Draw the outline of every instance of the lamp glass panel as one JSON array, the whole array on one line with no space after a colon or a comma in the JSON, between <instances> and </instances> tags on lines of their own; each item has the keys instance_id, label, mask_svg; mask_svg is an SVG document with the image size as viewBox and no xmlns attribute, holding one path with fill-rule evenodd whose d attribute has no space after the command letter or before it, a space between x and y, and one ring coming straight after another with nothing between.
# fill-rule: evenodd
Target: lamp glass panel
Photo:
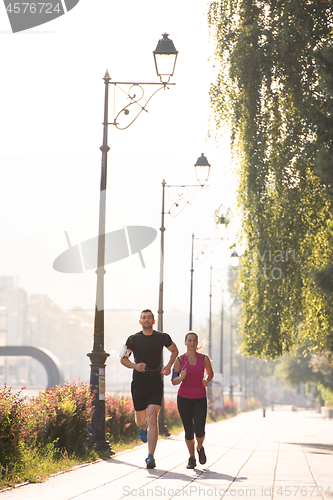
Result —
<instances>
[{"instance_id":1,"label":"lamp glass panel","mask_svg":"<svg viewBox=\"0 0 333 500\"><path fill-rule=\"evenodd\" d=\"M196 166L195 168L197 180L201 183L205 183L208 179L209 175L210 167L209 165L205 166Z\"/></svg>"},{"instance_id":2,"label":"lamp glass panel","mask_svg":"<svg viewBox=\"0 0 333 500\"><path fill-rule=\"evenodd\" d=\"M217 224L217 229L218 233L221 238L225 236L226 232L226 226L225 222L221 223L219 219L219 222Z\"/></svg>"},{"instance_id":3,"label":"lamp glass panel","mask_svg":"<svg viewBox=\"0 0 333 500\"><path fill-rule=\"evenodd\" d=\"M164 75L169 77L173 75L176 60L177 54L154 54L157 74L160 76L164 76Z\"/></svg>"},{"instance_id":4,"label":"lamp glass panel","mask_svg":"<svg viewBox=\"0 0 333 500\"><path fill-rule=\"evenodd\" d=\"M233 268L237 268L239 264L239 257L236 252L236 255L233 254L230 259L231 263L231 265Z\"/></svg>"}]
</instances>

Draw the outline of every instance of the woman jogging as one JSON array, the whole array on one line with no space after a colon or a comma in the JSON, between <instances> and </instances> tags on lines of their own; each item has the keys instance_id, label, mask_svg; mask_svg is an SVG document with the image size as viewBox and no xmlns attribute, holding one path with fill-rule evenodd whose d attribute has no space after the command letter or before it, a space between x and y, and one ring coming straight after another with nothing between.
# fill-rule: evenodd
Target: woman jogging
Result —
<instances>
[{"instance_id":1,"label":"woman jogging","mask_svg":"<svg viewBox=\"0 0 333 500\"><path fill-rule=\"evenodd\" d=\"M185 432L185 440L190 456L188 462L187 468L192 470L196 466L194 433L195 434L197 443L197 450L200 464L206 464L206 457L203 445L205 434L205 427L207 412L207 405L206 388L214 375L210 359L207 355L201 354L197 351L203 346L198 346L198 335L194 332L190 330L185 337L186 353L176 359L172 375L172 384L175 385L181 384L178 391L177 404Z\"/></svg>"}]
</instances>

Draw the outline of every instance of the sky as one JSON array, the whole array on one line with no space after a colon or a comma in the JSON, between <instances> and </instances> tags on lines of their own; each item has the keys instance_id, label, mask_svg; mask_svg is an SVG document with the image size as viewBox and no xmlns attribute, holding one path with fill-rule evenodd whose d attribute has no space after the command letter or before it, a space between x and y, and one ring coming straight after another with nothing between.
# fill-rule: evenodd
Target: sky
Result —
<instances>
[{"instance_id":1,"label":"sky","mask_svg":"<svg viewBox=\"0 0 333 500\"><path fill-rule=\"evenodd\" d=\"M237 223L231 224L228 239L220 240L215 228L214 213L222 204L235 210L237 182L229 156L228 138L207 139L210 112L208 92L213 76L213 45L209 40L207 25L207 3L202 0L167 1L149 0L120 2L80 0L76 7L61 17L41 26L13 34L4 7L0 5L0 35L2 43L0 110L0 166L1 170L0 199L1 226L0 275L15 276L17 284L31 294L46 294L66 311L77 306L93 312L95 305L96 274L93 269L81 274L61 273L53 269L53 260L68 248L65 231L73 245L97 236L101 161L102 127L104 103L104 74L107 69L113 81L157 82L152 53L162 33L168 32L179 53L172 86L157 93L148 105L148 113L142 113L131 127L122 132L109 125L106 231L111 232L132 225L153 227L159 232L155 241L142 252L145 269L137 254L107 265L105 279L105 309L111 311L118 310L136 313L147 307L156 312L158 305L162 180L169 185L196 185L194 163L203 152L212 166L208 186L203 189L190 188L191 200L179 214L165 214L165 250L164 309L166 317L173 310L189 313L191 237L195 233L194 260L194 328L206 321L209 313L210 266L213 266L213 311L219 311L221 289L225 287L225 272L231 252L229 246L234 242ZM166 213L177 199L177 188L166 188ZM115 109L121 109L124 104L121 100L115 102ZM212 238L210 247L206 248L207 241L199 238ZM110 117L114 105L110 102Z\"/></svg>"}]
</instances>

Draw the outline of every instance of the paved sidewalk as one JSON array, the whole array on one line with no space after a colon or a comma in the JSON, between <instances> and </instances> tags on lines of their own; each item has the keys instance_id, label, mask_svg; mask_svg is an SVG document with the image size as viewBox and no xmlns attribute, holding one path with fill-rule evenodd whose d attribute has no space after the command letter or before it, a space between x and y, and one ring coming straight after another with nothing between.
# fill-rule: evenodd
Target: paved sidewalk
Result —
<instances>
[{"instance_id":1,"label":"paved sidewalk","mask_svg":"<svg viewBox=\"0 0 333 500\"><path fill-rule=\"evenodd\" d=\"M273 411L267 410L265 419L261 410L241 414L234 418L207 425L205 447L208 462L203 466L199 465L195 470L186 470L187 456L183 434L159 440L155 456L157 465L156 469L146 470L144 462L147 452L147 444L119 454L107 460L93 464L53 477L44 483L26 485L0 493L0 500L71 500L107 500L142 498L159 498L165 499L189 498L196 500L209 497L215 500L230 497L262 498L278 500L284 497L327 499L333 499L333 420L325 418L311 410L292 412L290 407L277 408Z\"/></svg>"}]
</instances>

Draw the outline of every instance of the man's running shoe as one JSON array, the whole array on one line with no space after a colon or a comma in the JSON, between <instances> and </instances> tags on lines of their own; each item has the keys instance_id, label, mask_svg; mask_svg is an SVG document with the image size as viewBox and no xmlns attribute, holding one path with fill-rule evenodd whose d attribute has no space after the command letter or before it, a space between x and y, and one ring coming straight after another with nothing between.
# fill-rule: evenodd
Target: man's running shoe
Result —
<instances>
[{"instance_id":1,"label":"man's running shoe","mask_svg":"<svg viewBox=\"0 0 333 500\"><path fill-rule=\"evenodd\" d=\"M188 462L188 463L186 467L188 469L194 469L196 466L196 460L194 456L190 456Z\"/></svg>"},{"instance_id":2,"label":"man's running shoe","mask_svg":"<svg viewBox=\"0 0 333 500\"><path fill-rule=\"evenodd\" d=\"M147 428L144 430L143 431L140 427L139 431L139 435L141 440L145 443L147 442Z\"/></svg>"},{"instance_id":3,"label":"man's running shoe","mask_svg":"<svg viewBox=\"0 0 333 500\"><path fill-rule=\"evenodd\" d=\"M205 464L206 462L206 457L204 447L201 447L203 448L197 449L197 450L199 458L200 465L201 464Z\"/></svg>"},{"instance_id":4,"label":"man's running shoe","mask_svg":"<svg viewBox=\"0 0 333 500\"><path fill-rule=\"evenodd\" d=\"M156 467L156 465L155 461L153 457L153 455L149 454L147 458L145 459L146 463L146 467L149 469L152 469Z\"/></svg>"}]
</instances>

